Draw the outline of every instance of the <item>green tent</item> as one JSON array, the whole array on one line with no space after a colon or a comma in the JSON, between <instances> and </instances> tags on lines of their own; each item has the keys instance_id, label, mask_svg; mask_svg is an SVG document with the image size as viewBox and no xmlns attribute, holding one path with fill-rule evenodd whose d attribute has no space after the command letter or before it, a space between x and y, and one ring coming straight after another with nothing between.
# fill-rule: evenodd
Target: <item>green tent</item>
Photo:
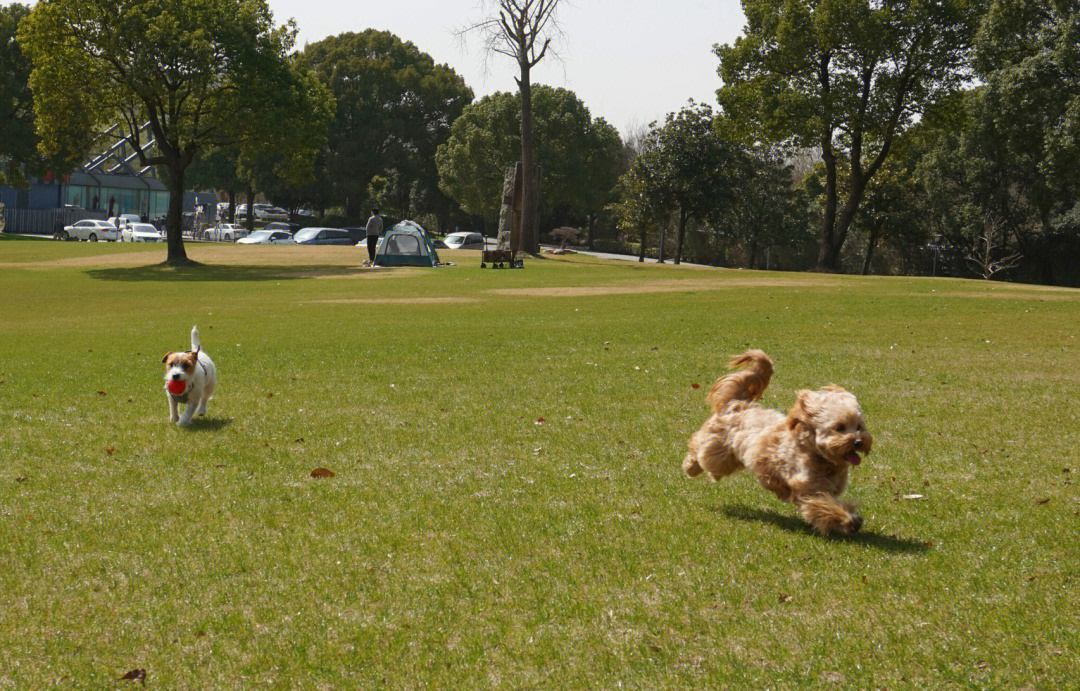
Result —
<instances>
[{"instance_id":1,"label":"green tent","mask_svg":"<svg viewBox=\"0 0 1080 691\"><path fill-rule=\"evenodd\" d=\"M440 264L439 258L433 245L424 229L414 221L402 221L385 232L378 248L374 262L375 266L419 266L434 267Z\"/></svg>"}]
</instances>

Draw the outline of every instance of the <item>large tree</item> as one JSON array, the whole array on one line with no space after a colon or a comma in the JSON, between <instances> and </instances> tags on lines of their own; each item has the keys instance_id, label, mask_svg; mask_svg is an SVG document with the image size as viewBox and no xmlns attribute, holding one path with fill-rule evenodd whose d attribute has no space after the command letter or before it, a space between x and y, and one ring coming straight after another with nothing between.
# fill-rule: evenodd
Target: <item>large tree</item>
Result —
<instances>
[{"instance_id":1,"label":"large tree","mask_svg":"<svg viewBox=\"0 0 1080 691\"><path fill-rule=\"evenodd\" d=\"M549 173L539 166L538 147L544 145L543 136L535 137L534 127L533 91L531 72L547 55L554 39L561 33L558 21L558 11L561 0L485 0L482 4L485 17L466 31L478 31L483 37L488 52L511 58L517 64L518 74L515 78L518 88L520 115L519 143L523 174L522 195L522 222L524 250L533 254L539 253L539 188L542 184L547 191L549 182L540 182L540 175Z\"/></svg>"},{"instance_id":2,"label":"large tree","mask_svg":"<svg viewBox=\"0 0 1080 691\"><path fill-rule=\"evenodd\" d=\"M26 184L28 176L43 174L48 164L37 148L38 139L34 131L33 97L29 84L32 65L29 58L21 47L16 35L19 24L30 12L30 7L17 3L0 7L0 183Z\"/></svg>"},{"instance_id":3,"label":"large tree","mask_svg":"<svg viewBox=\"0 0 1080 691\"><path fill-rule=\"evenodd\" d=\"M346 206L348 217L363 217L371 183L376 176L397 180L392 200L394 213L410 217L416 198L438 194L436 169L433 162L437 148L449 135L451 125L474 96L459 74L446 65L435 63L431 56L388 32L369 30L359 33L345 33L308 45L299 58L302 65L314 71L333 92L337 104L328 142L317 172L321 184L332 191L332 197Z\"/></svg>"},{"instance_id":4,"label":"large tree","mask_svg":"<svg viewBox=\"0 0 1080 691\"><path fill-rule=\"evenodd\" d=\"M544 172L544 208L549 212L568 211L585 217L599 212L614 185L624 157L617 132L601 118L593 118L584 103L571 91L538 85L533 88L534 125L537 136L536 162ZM520 151L520 96L515 93L495 93L468 107L453 125L451 137L438 150L437 161L442 189L454 199L469 213L491 220L498 215L504 171L518 159Z\"/></svg>"},{"instance_id":5,"label":"large tree","mask_svg":"<svg viewBox=\"0 0 1080 691\"><path fill-rule=\"evenodd\" d=\"M817 267L823 271L838 271L844 244L870 181L884 164L897 136L912 126L926 108L958 88L969 76L968 63L979 0L742 0L747 22L743 35L732 44L716 47L724 86L717 92L720 105L747 137L819 148L825 169L825 193ZM840 189L840 165L850 170L844 189Z\"/></svg>"},{"instance_id":6,"label":"large tree","mask_svg":"<svg viewBox=\"0 0 1080 691\"><path fill-rule=\"evenodd\" d=\"M84 157L95 140L105 136L124 138L144 166L157 166L168 182L171 194L167 220L168 264L188 264L180 231L186 171L201 148L231 144L243 146L277 145L280 135L300 136L331 100L318 83L296 69L288 54L294 44L295 28L290 24L276 26L265 0L42 0L20 26L19 38L35 64L30 83L34 92L37 127L45 154ZM284 147L290 155L304 148L289 142Z\"/></svg>"}]
</instances>

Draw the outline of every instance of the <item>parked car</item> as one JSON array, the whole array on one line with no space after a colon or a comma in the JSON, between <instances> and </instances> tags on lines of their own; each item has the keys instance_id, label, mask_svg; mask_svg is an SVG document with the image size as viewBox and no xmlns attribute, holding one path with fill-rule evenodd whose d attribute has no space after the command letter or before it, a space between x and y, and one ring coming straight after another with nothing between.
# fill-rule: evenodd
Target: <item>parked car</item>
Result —
<instances>
[{"instance_id":1,"label":"parked car","mask_svg":"<svg viewBox=\"0 0 1080 691\"><path fill-rule=\"evenodd\" d=\"M286 221L290 218L288 212L277 207L267 204L254 204L254 219L259 222L280 221ZM236 212L237 219L246 219L248 214L248 208L247 204L243 204L237 207Z\"/></svg>"},{"instance_id":2,"label":"parked car","mask_svg":"<svg viewBox=\"0 0 1080 691\"><path fill-rule=\"evenodd\" d=\"M485 249L485 239L480 233L464 232L457 232L446 235L443 241L447 249L456 250L462 250Z\"/></svg>"},{"instance_id":3,"label":"parked car","mask_svg":"<svg viewBox=\"0 0 1080 691\"><path fill-rule=\"evenodd\" d=\"M151 224L143 223L130 223L121 229L121 241L126 242L162 242L166 239L163 234Z\"/></svg>"},{"instance_id":4,"label":"parked car","mask_svg":"<svg viewBox=\"0 0 1080 691\"><path fill-rule=\"evenodd\" d=\"M294 234L301 229L301 225L280 221L274 221L266 225L264 229L269 230L283 230Z\"/></svg>"},{"instance_id":5,"label":"parked car","mask_svg":"<svg viewBox=\"0 0 1080 691\"><path fill-rule=\"evenodd\" d=\"M108 218L108 222L118 229L129 223L141 223L141 217L135 214L120 214L120 215Z\"/></svg>"},{"instance_id":6,"label":"parked car","mask_svg":"<svg viewBox=\"0 0 1080 691\"><path fill-rule=\"evenodd\" d=\"M208 228L202 232L200 238L207 241L228 242L235 242L247 236L248 230L236 224L223 223L219 223Z\"/></svg>"},{"instance_id":7,"label":"parked car","mask_svg":"<svg viewBox=\"0 0 1080 691\"><path fill-rule=\"evenodd\" d=\"M350 245L354 244L347 231L339 229L321 228L311 227L313 228L304 228L296 233L294 237L297 244L314 245Z\"/></svg>"},{"instance_id":8,"label":"parked car","mask_svg":"<svg viewBox=\"0 0 1080 691\"><path fill-rule=\"evenodd\" d=\"M295 244L292 235L285 231L258 230L244 238L237 240L237 244L261 244L265 245L276 244Z\"/></svg>"},{"instance_id":9,"label":"parked car","mask_svg":"<svg viewBox=\"0 0 1080 691\"><path fill-rule=\"evenodd\" d=\"M118 237L116 226L107 221L91 219L85 219L65 227L61 235L61 240L73 239L93 242L104 241L116 241Z\"/></svg>"}]
</instances>

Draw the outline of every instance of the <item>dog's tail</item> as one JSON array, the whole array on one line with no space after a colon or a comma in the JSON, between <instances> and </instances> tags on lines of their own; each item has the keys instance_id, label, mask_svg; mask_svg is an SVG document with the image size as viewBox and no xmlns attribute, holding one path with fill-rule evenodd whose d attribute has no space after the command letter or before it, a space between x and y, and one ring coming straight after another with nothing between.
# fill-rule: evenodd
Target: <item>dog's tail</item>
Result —
<instances>
[{"instance_id":1,"label":"dog's tail","mask_svg":"<svg viewBox=\"0 0 1080 691\"><path fill-rule=\"evenodd\" d=\"M733 357L728 364L729 368L739 370L723 377L715 382L708 397L708 401L713 411L719 414L732 400L756 401L762 396L769 383L774 370L772 360L762 350L749 350L740 355Z\"/></svg>"},{"instance_id":2,"label":"dog's tail","mask_svg":"<svg viewBox=\"0 0 1080 691\"><path fill-rule=\"evenodd\" d=\"M201 344L197 327L193 327L191 334L191 351L197 351L201 350Z\"/></svg>"}]
</instances>

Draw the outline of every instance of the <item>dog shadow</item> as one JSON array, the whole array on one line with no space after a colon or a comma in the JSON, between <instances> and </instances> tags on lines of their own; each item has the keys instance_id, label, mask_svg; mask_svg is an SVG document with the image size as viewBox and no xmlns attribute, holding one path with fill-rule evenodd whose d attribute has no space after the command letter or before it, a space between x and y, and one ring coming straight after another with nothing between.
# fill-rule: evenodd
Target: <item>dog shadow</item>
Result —
<instances>
[{"instance_id":1,"label":"dog shadow","mask_svg":"<svg viewBox=\"0 0 1080 691\"><path fill-rule=\"evenodd\" d=\"M736 520L769 524L790 532L802 535L818 537L818 533L799 518L774 511L740 505L722 507L718 512ZM838 536L827 538L849 543L864 545L888 552L897 553L914 553L919 554L927 552L929 548L924 541L879 534L871 531L863 530L853 536Z\"/></svg>"},{"instance_id":2,"label":"dog shadow","mask_svg":"<svg viewBox=\"0 0 1080 691\"><path fill-rule=\"evenodd\" d=\"M215 418L197 417L185 428L192 431L219 431L224 429L232 423L233 418Z\"/></svg>"}]
</instances>

